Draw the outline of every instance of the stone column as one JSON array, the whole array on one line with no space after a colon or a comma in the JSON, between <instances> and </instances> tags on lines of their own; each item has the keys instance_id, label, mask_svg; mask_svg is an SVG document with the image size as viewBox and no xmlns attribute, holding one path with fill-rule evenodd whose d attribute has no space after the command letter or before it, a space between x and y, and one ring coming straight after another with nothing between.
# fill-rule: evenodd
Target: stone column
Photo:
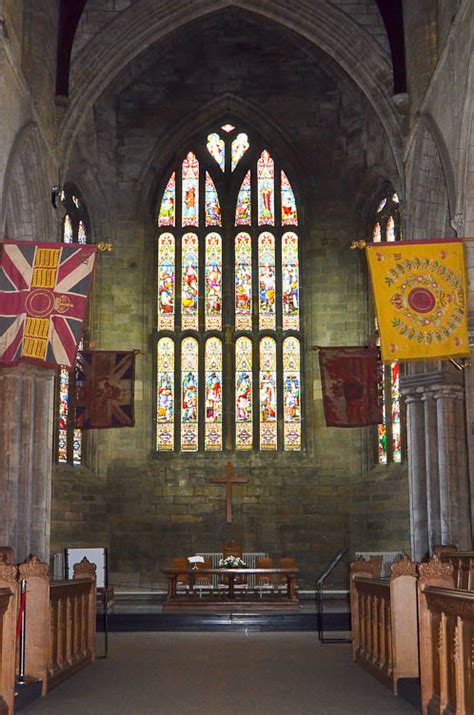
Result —
<instances>
[{"instance_id":1,"label":"stone column","mask_svg":"<svg viewBox=\"0 0 474 715\"><path fill-rule=\"evenodd\" d=\"M20 561L34 551L44 560L49 559L49 531L52 458L53 387L55 374L50 370L23 365L16 368L0 369L0 492L2 496L0 503L0 542L13 547L15 560Z\"/></svg>"},{"instance_id":2,"label":"stone column","mask_svg":"<svg viewBox=\"0 0 474 715\"><path fill-rule=\"evenodd\" d=\"M460 386L452 385L445 385L438 388L434 394L437 405L438 439L439 482L440 492L440 518L441 544L455 544L461 549L471 549L471 538L466 438L464 414L464 391Z\"/></svg>"},{"instance_id":3,"label":"stone column","mask_svg":"<svg viewBox=\"0 0 474 715\"><path fill-rule=\"evenodd\" d=\"M436 402L432 391L428 391L423 395L424 411L424 428L425 450L426 480L427 494L426 493L428 524L428 544L431 553L433 546L441 543L440 514L440 500L438 454L437 417Z\"/></svg>"},{"instance_id":4,"label":"stone column","mask_svg":"<svg viewBox=\"0 0 474 715\"><path fill-rule=\"evenodd\" d=\"M418 561L424 558L429 548L428 529L428 517L426 496L427 488L425 453L424 408L421 393L417 391L407 395L406 401L408 448L408 457L410 492L410 507L411 541L412 560Z\"/></svg>"}]
</instances>

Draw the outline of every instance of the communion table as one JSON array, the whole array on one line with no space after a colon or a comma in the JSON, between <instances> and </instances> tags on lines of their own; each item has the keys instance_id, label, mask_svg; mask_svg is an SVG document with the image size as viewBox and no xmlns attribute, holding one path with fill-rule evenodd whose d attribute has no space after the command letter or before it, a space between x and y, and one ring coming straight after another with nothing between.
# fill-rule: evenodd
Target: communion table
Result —
<instances>
[{"instance_id":1,"label":"communion table","mask_svg":"<svg viewBox=\"0 0 474 715\"><path fill-rule=\"evenodd\" d=\"M299 607L296 586L297 569L271 568L206 568L193 569L171 568L163 568L162 572L167 577L168 585L167 597L162 609L166 611L180 610L186 608L191 610L198 609L224 611L241 610L267 610L294 609ZM279 581L281 577L285 577L286 583L284 588L267 588L256 585L253 590L243 587L241 581L250 575L257 576L276 577ZM194 588L194 579L205 575L213 576L218 575L221 580L221 588L209 587L205 596ZM188 576L189 584L185 591L180 592L177 587L178 576Z\"/></svg>"}]
</instances>

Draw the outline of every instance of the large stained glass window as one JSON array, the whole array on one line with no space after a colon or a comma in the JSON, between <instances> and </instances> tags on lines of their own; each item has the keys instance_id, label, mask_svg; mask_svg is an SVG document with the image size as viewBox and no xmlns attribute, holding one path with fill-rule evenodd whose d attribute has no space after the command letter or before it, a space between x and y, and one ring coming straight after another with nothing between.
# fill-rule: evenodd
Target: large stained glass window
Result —
<instances>
[{"instance_id":1,"label":"large stained glass window","mask_svg":"<svg viewBox=\"0 0 474 715\"><path fill-rule=\"evenodd\" d=\"M384 364L382 372L383 422L377 426L377 459L380 464L398 463L402 461L404 425L403 405L400 398L399 379L399 367L398 363ZM372 241L376 242L397 241L402 239L399 206L399 198L392 188L388 187L382 196L377 199L374 213L373 222L370 229ZM375 320L375 329L378 334L377 322Z\"/></svg>"},{"instance_id":2,"label":"large stained glass window","mask_svg":"<svg viewBox=\"0 0 474 715\"><path fill-rule=\"evenodd\" d=\"M157 249L156 444L157 451L206 452L264 450L300 451L302 447L302 405L300 255L297 200L288 171L260 140L229 121L201 136L180 156L171 174L165 177L157 206L158 244Z\"/></svg>"},{"instance_id":3,"label":"large stained glass window","mask_svg":"<svg viewBox=\"0 0 474 715\"><path fill-rule=\"evenodd\" d=\"M211 337L206 340L205 359L205 450L222 450L222 344L220 339L216 337Z\"/></svg>"},{"instance_id":4,"label":"large stained glass window","mask_svg":"<svg viewBox=\"0 0 474 715\"><path fill-rule=\"evenodd\" d=\"M54 449L56 461L61 464L69 464L73 466L79 466L83 463L84 439L83 432L75 427L75 402L76 384L74 371L70 371L64 367L60 367L56 377L55 413L54 440ZM62 203L66 211L62 226L62 241L69 244L73 243L86 244L89 240L88 228L89 222L88 215L84 204L75 191L65 190L61 193ZM84 338L79 342L79 350L85 349Z\"/></svg>"},{"instance_id":5,"label":"large stained glass window","mask_svg":"<svg viewBox=\"0 0 474 715\"><path fill-rule=\"evenodd\" d=\"M157 444L159 449L165 451L173 450L174 446L174 374L175 370L174 349L174 343L171 338L165 337L158 340L157 355Z\"/></svg>"},{"instance_id":6,"label":"large stained glass window","mask_svg":"<svg viewBox=\"0 0 474 715\"><path fill-rule=\"evenodd\" d=\"M235 375L235 410L236 432L236 449L241 450L248 450L252 448L253 444L253 389L252 342L250 338L246 337L239 337L236 342Z\"/></svg>"},{"instance_id":7,"label":"large stained glass window","mask_svg":"<svg viewBox=\"0 0 474 715\"><path fill-rule=\"evenodd\" d=\"M188 337L182 341L181 352L181 449L184 451L190 451L194 452L198 450L198 419L199 393L198 389L199 383L199 370L198 355L199 351L198 342L195 338Z\"/></svg>"}]
</instances>

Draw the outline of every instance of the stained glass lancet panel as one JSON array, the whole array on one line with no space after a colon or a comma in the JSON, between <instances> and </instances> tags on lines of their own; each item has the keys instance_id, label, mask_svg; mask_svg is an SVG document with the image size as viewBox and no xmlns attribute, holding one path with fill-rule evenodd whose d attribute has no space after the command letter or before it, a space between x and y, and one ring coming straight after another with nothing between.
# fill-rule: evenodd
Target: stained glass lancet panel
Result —
<instances>
[{"instance_id":1,"label":"stained glass lancet panel","mask_svg":"<svg viewBox=\"0 0 474 715\"><path fill-rule=\"evenodd\" d=\"M174 236L170 233L164 233L159 236L158 243L158 330L173 330L174 326L175 300L175 241Z\"/></svg>"},{"instance_id":2,"label":"stained glass lancet panel","mask_svg":"<svg viewBox=\"0 0 474 715\"><path fill-rule=\"evenodd\" d=\"M209 451L218 451L222 449L222 415L223 411L222 398L222 343L220 339L216 337L211 337L206 341L205 356L205 449Z\"/></svg>"},{"instance_id":3,"label":"stained glass lancet panel","mask_svg":"<svg viewBox=\"0 0 474 715\"><path fill-rule=\"evenodd\" d=\"M398 363L392 363L390 367L391 379L391 399L392 421L392 461L397 463L401 462L401 430L400 407L399 371L399 367Z\"/></svg>"},{"instance_id":4,"label":"stained glass lancet panel","mask_svg":"<svg viewBox=\"0 0 474 715\"><path fill-rule=\"evenodd\" d=\"M296 203L294 193L290 183L284 171L281 171L281 220L283 226L296 226L298 223Z\"/></svg>"},{"instance_id":5,"label":"stained glass lancet panel","mask_svg":"<svg viewBox=\"0 0 474 715\"><path fill-rule=\"evenodd\" d=\"M199 163L194 153L189 152L182 164L182 226L199 226Z\"/></svg>"},{"instance_id":6,"label":"stained glass lancet panel","mask_svg":"<svg viewBox=\"0 0 474 715\"><path fill-rule=\"evenodd\" d=\"M259 285L259 329L275 329L276 325L275 276L275 240L273 234L266 232L260 234L258 241L258 261L259 273L258 277Z\"/></svg>"},{"instance_id":7,"label":"stained glass lancet panel","mask_svg":"<svg viewBox=\"0 0 474 715\"><path fill-rule=\"evenodd\" d=\"M235 412L236 434L236 450L248 450L252 448L253 442L253 404L252 361L252 343L250 339L246 337L241 337L236 340L235 385Z\"/></svg>"},{"instance_id":8,"label":"stained glass lancet panel","mask_svg":"<svg viewBox=\"0 0 474 715\"><path fill-rule=\"evenodd\" d=\"M205 189L205 226L221 226L221 212L219 200L216 188L214 182L208 172L206 172Z\"/></svg>"},{"instance_id":9,"label":"stained glass lancet panel","mask_svg":"<svg viewBox=\"0 0 474 715\"><path fill-rule=\"evenodd\" d=\"M247 233L241 232L236 236L235 243L235 326L236 330L251 330L252 326L252 245L251 236Z\"/></svg>"},{"instance_id":10,"label":"stained glass lancet panel","mask_svg":"<svg viewBox=\"0 0 474 715\"><path fill-rule=\"evenodd\" d=\"M258 225L275 225L274 204L274 163L268 151L264 149L257 163L258 199Z\"/></svg>"},{"instance_id":11,"label":"stained glass lancet panel","mask_svg":"<svg viewBox=\"0 0 474 715\"><path fill-rule=\"evenodd\" d=\"M198 372L198 341L194 338L189 337L182 340L181 351L181 447L182 451L189 451L193 452L198 450L198 387L199 383Z\"/></svg>"},{"instance_id":12,"label":"stained glass lancet panel","mask_svg":"<svg viewBox=\"0 0 474 715\"><path fill-rule=\"evenodd\" d=\"M218 164L222 171L225 171L225 143L217 133L212 133L208 135L207 148L209 152Z\"/></svg>"},{"instance_id":13,"label":"stained glass lancet panel","mask_svg":"<svg viewBox=\"0 0 474 715\"><path fill-rule=\"evenodd\" d=\"M199 283L198 279L199 271L199 245L198 236L193 233L185 233L182 238L182 329L198 329L198 305Z\"/></svg>"},{"instance_id":14,"label":"stained glass lancet panel","mask_svg":"<svg viewBox=\"0 0 474 715\"><path fill-rule=\"evenodd\" d=\"M300 302L299 279L298 244L298 237L296 233L292 232L286 232L282 238L282 294L283 330L290 329L299 330L299 308Z\"/></svg>"},{"instance_id":15,"label":"stained glass lancet panel","mask_svg":"<svg viewBox=\"0 0 474 715\"><path fill-rule=\"evenodd\" d=\"M378 462L381 464L387 464L387 431L386 426L387 406L386 401L384 398L382 407L383 411L383 422L377 425L378 451ZM384 385L385 383L385 379L387 366L383 365L382 368L382 379Z\"/></svg>"},{"instance_id":16,"label":"stained glass lancet panel","mask_svg":"<svg viewBox=\"0 0 474 715\"><path fill-rule=\"evenodd\" d=\"M73 231L71 217L67 214L64 219L63 234L63 243L73 243Z\"/></svg>"},{"instance_id":17,"label":"stained glass lancet panel","mask_svg":"<svg viewBox=\"0 0 474 715\"><path fill-rule=\"evenodd\" d=\"M160 208L158 220L158 227L171 226L175 226L175 209L176 187L176 174L174 171L170 177L164 191Z\"/></svg>"},{"instance_id":18,"label":"stained glass lancet panel","mask_svg":"<svg viewBox=\"0 0 474 715\"><path fill-rule=\"evenodd\" d=\"M236 207L235 224L237 226L251 226L251 173L249 169L242 182L238 195Z\"/></svg>"},{"instance_id":19,"label":"stained glass lancet panel","mask_svg":"<svg viewBox=\"0 0 474 715\"><path fill-rule=\"evenodd\" d=\"M374 242L381 242L381 228L379 223L376 223L373 233L373 237L372 237Z\"/></svg>"},{"instance_id":20,"label":"stained glass lancet panel","mask_svg":"<svg viewBox=\"0 0 474 715\"><path fill-rule=\"evenodd\" d=\"M85 226L83 221L81 220L79 221L78 230L78 243L81 244L86 244L87 242L87 234Z\"/></svg>"},{"instance_id":21,"label":"stained glass lancet panel","mask_svg":"<svg viewBox=\"0 0 474 715\"><path fill-rule=\"evenodd\" d=\"M65 368L61 368L59 375L59 391L58 438L58 461L61 463L68 463L68 458L67 430L69 415L69 371Z\"/></svg>"},{"instance_id":22,"label":"stained glass lancet panel","mask_svg":"<svg viewBox=\"0 0 474 715\"><path fill-rule=\"evenodd\" d=\"M389 242L394 242L396 239L395 229L395 225L393 216L389 216L387 223L386 234L386 240Z\"/></svg>"},{"instance_id":23,"label":"stained glass lancet panel","mask_svg":"<svg viewBox=\"0 0 474 715\"><path fill-rule=\"evenodd\" d=\"M157 359L157 449L160 451L169 451L174 449L174 374L175 369L174 350L174 343L171 338L165 337L158 340Z\"/></svg>"},{"instance_id":24,"label":"stained glass lancet panel","mask_svg":"<svg viewBox=\"0 0 474 715\"><path fill-rule=\"evenodd\" d=\"M232 164L231 169L233 172L240 160L248 149L250 145L249 144L248 137L246 133L239 133L236 138L232 142Z\"/></svg>"},{"instance_id":25,"label":"stained glass lancet panel","mask_svg":"<svg viewBox=\"0 0 474 715\"><path fill-rule=\"evenodd\" d=\"M221 236L217 233L211 233L206 236L205 243L205 320L206 330L221 330L222 326L222 245Z\"/></svg>"},{"instance_id":26,"label":"stained glass lancet panel","mask_svg":"<svg viewBox=\"0 0 474 715\"><path fill-rule=\"evenodd\" d=\"M260 362L259 385L260 432L260 449L265 450L277 450L277 394L276 371L276 344L274 339L266 336L260 340Z\"/></svg>"},{"instance_id":27,"label":"stained glass lancet panel","mask_svg":"<svg viewBox=\"0 0 474 715\"><path fill-rule=\"evenodd\" d=\"M294 337L287 337L283 343L283 394L284 416L284 449L287 451L299 451L301 448L301 371L300 344L298 339Z\"/></svg>"}]
</instances>

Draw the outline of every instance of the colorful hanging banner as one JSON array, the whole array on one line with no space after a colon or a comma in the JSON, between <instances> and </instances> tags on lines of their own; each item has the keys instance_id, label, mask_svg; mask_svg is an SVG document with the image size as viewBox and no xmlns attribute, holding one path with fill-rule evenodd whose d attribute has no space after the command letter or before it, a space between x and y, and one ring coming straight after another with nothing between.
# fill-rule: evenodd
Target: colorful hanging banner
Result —
<instances>
[{"instance_id":1,"label":"colorful hanging banner","mask_svg":"<svg viewBox=\"0 0 474 715\"><path fill-rule=\"evenodd\" d=\"M470 353L467 328L467 285L462 241L455 239L442 240L368 244L365 250L371 276L381 343L382 361L436 359L459 357L468 357Z\"/></svg>"},{"instance_id":2,"label":"colorful hanging banner","mask_svg":"<svg viewBox=\"0 0 474 715\"><path fill-rule=\"evenodd\" d=\"M327 426L338 427L358 427L381 423L383 419L382 397L381 390L381 365L378 359L378 353L376 348L368 347L332 347L330 348L319 348L319 359L321 374L324 413Z\"/></svg>"},{"instance_id":3,"label":"colorful hanging banner","mask_svg":"<svg viewBox=\"0 0 474 715\"><path fill-rule=\"evenodd\" d=\"M76 370L76 426L83 430L128 427L134 426L134 396L135 354L131 352L97 351L85 351L78 354Z\"/></svg>"},{"instance_id":4,"label":"colorful hanging banner","mask_svg":"<svg viewBox=\"0 0 474 715\"><path fill-rule=\"evenodd\" d=\"M31 362L41 366L55 368L59 365L72 369L74 365L94 269L96 245L87 245L25 242L0 242L0 365L15 365L22 361Z\"/></svg>"}]
</instances>

